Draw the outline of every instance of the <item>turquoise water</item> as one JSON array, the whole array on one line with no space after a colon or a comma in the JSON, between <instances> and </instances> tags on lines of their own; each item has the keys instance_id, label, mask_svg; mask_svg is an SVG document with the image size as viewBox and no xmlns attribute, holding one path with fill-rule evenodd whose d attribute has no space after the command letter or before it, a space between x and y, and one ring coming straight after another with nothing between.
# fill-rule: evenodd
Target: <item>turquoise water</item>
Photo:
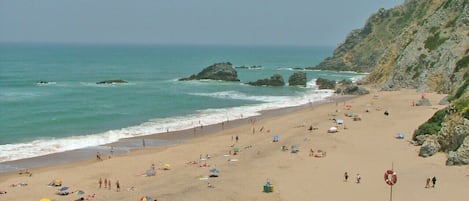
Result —
<instances>
[{"instance_id":1,"label":"turquoise water","mask_svg":"<svg viewBox=\"0 0 469 201\"><path fill-rule=\"evenodd\" d=\"M0 49L0 162L31 157L109 143L124 138L162 132L191 128L195 126L213 124L222 121L257 115L260 110L277 108L304 104L310 101L317 101L331 95L330 91L316 90L313 80L319 77L338 80L353 79L364 75L348 72L306 71L309 82L308 87L259 87L249 86L242 83L268 77L275 73L283 74L285 80L296 71L291 68L313 66L332 53L333 47L248 47L226 46L134 46L112 45L37 45L1 44ZM262 69L237 69L241 82L198 81L178 82L178 78L189 76L216 62L230 62L235 66L245 66L260 65ZM104 85L97 85L96 82L110 79L123 79L130 82L126 84ZM48 81L49 84L35 84L39 80Z\"/></svg>"}]
</instances>

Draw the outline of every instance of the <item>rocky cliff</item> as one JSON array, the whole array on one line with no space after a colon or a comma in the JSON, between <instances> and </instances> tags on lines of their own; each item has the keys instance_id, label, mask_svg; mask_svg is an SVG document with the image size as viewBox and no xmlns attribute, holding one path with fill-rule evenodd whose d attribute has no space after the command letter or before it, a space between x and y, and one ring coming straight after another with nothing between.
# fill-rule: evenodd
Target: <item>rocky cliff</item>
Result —
<instances>
[{"instance_id":1,"label":"rocky cliff","mask_svg":"<svg viewBox=\"0 0 469 201\"><path fill-rule=\"evenodd\" d=\"M404 4L388 10L381 9L370 17L363 28L352 31L341 45L335 49L332 57L326 59L314 68L340 71L344 70L370 73L365 81L379 84L384 89L415 88L421 91L435 91L445 93L449 93L459 87L464 80L463 76L467 69L469 57L469 0L430 0L426 1L414 0L406 0Z\"/></svg>"},{"instance_id":2,"label":"rocky cliff","mask_svg":"<svg viewBox=\"0 0 469 201\"><path fill-rule=\"evenodd\" d=\"M371 73L361 82L372 84L379 87L383 90L397 90L401 88L411 88L421 91L431 91L449 94L450 105L443 110L438 112L414 133L414 139L418 145L422 145L420 152L421 156L428 157L439 151L448 153L447 165L469 164L469 100L468 96L469 76L469 0L406 0L403 4L391 9L381 9L367 20L363 28L352 31L347 37L344 42L335 49L332 56L327 58L313 69L366 72Z\"/></svg>"}]
</instances>

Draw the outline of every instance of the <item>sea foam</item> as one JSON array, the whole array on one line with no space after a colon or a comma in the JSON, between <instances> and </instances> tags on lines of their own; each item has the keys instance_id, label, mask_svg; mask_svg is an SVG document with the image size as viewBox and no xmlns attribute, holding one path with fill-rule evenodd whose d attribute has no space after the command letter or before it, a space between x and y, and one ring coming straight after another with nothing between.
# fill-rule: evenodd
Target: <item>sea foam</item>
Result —
<instances>
[{"instance_id":1,"label":"sea foam","mask_svg":"<svg viewBox=\"0 0 469 201\"><path fill-rule=\"evenodd\" d=\"M296 106L313 102L321 101L332 95L333 91L329 90L316 90L314 79L306 84L310 90L293 97L291 96L250 96L238 91L226 91L210 93L192 93L192 95L201 96L208 96L213 98L226 99L236 99L258 101L258 104L237 107L201 110L189 115L164 118L151 119L141 124L124 128L88 135L83 135L60 138L54 138L38 139L30 142L0 145L0 162L9 161L40 156L82 148L98 146L110 143L115 142L121 139L180 130L189 129L203 125L208 125L220 123L224 121L251 117L259 115L261 111Z\"/></svg>"}]
</instances>

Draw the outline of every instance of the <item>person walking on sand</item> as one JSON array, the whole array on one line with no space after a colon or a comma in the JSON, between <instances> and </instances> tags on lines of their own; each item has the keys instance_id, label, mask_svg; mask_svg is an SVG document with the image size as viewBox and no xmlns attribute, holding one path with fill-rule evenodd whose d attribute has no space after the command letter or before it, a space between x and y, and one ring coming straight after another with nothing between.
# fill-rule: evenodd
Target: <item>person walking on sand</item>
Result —
<instances>
[{"instance_id":1,"label":"person walking on sand","mask_svg":"<svg viewBox=\"0 0 469 201\"><path fill-rule=\"evenodd\" d=\"M357 174L356 179L356 183L359 184L361 180L361 175L359 174Z\"/></svg>"},{"instance_id":2,"label":"person walking on sand","mask_svg":"<svg viewBox=\"0 0 469 201\"><path fill-rule=\"evenodd\" d=\"M435 176L432 178L432 187L434 188L437 180Z\"/></svg>"},{"instance_id":3,"label":"person walking on sand","mask_svg":"<svg viewBox=\"0 0 469 201\"><path fill-rule=\"evenodd\" d=\"M431 178L427 178L426 181L426 183L425 188L429 188L430 186Z\"/></svg>"},{"instance_id":4,"label":"person walking on sand","mask_svg":"<svg viewBox=\"0 0 469 201\"><path fill-rule=\"evenodd\" d=\"M111 190L111 179L109 179L108 182L108 189Z\"/></svg>"},{"instance_id":5,"label":"person walking on sand","mask_svg":"<svg viewBox=\"0 0 469 201\"><path fill-rule=\"evenodd\" d=\"M103 183L102 178L99 178L98 185L99 183L99 187L101 190L102 186L102 181Z\"/></svg>"},{"instance_id":6,"label":"person walking on sand","mask_svg":"<svg viewBox=\"0 0 469 201\"><path fill-rule=\"evenodd\" d=\"M237 135L235 138L236 142L238 142L239 138Z\"/></svg>"},{"instance_id":7,"label":"person walking on sand","mask_svg":"<svg viewBox=\"0 0 469 201\"><path fill-rule=\"evenodd\" d=\"M104 188L107 188L107 178L105 178L104 181Z\"/></svg>"},{"instance_id":8,"label":"person walking on sand","mask_svg":"<svg viewBox=\"0 0 469 201\"><path fill-rule=\"evenodd\" d=\"M344 181L347 182L348 182L348 178L349 176L347 172L345 172L344 175Z\"/></svg>"}]
</instances>

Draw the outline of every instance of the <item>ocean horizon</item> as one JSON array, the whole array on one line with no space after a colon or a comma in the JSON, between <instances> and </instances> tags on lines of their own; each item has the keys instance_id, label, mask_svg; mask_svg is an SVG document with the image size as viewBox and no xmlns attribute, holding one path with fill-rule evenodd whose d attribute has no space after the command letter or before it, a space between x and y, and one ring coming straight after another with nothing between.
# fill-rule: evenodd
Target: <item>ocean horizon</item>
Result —
<instances>
[{"instance_id":1,"label":"ocean horizon","mask_svg":"<svg viewBox=\"0 0 469 201\"><path fill-rule=\"evenodd\" d=\"M107 144L121 139L180 130L258 115L260 111L290 107L323 100L334 93L329 90L318 90L314 81L319 77L339 81L344 79L357 80L365 75L352 72L337 72L303 69L315 65L332 54L334 47L240 46L204 45L116 45L100 44L96 45L54 44L0 44L0 163ZM236 68L240 82L202 81L178 81L179 78L186 77L199 72L206 67L219 62L231 62L234 67L245 66L259 66L252 69ZM274 74L281 74L285 80L296 71L303 71L307 73L308 87L263 87L246 85L245 82L268 78ZM99 85L97 81L121 79L129 83Z\"/></svg>"}]
</instances>

